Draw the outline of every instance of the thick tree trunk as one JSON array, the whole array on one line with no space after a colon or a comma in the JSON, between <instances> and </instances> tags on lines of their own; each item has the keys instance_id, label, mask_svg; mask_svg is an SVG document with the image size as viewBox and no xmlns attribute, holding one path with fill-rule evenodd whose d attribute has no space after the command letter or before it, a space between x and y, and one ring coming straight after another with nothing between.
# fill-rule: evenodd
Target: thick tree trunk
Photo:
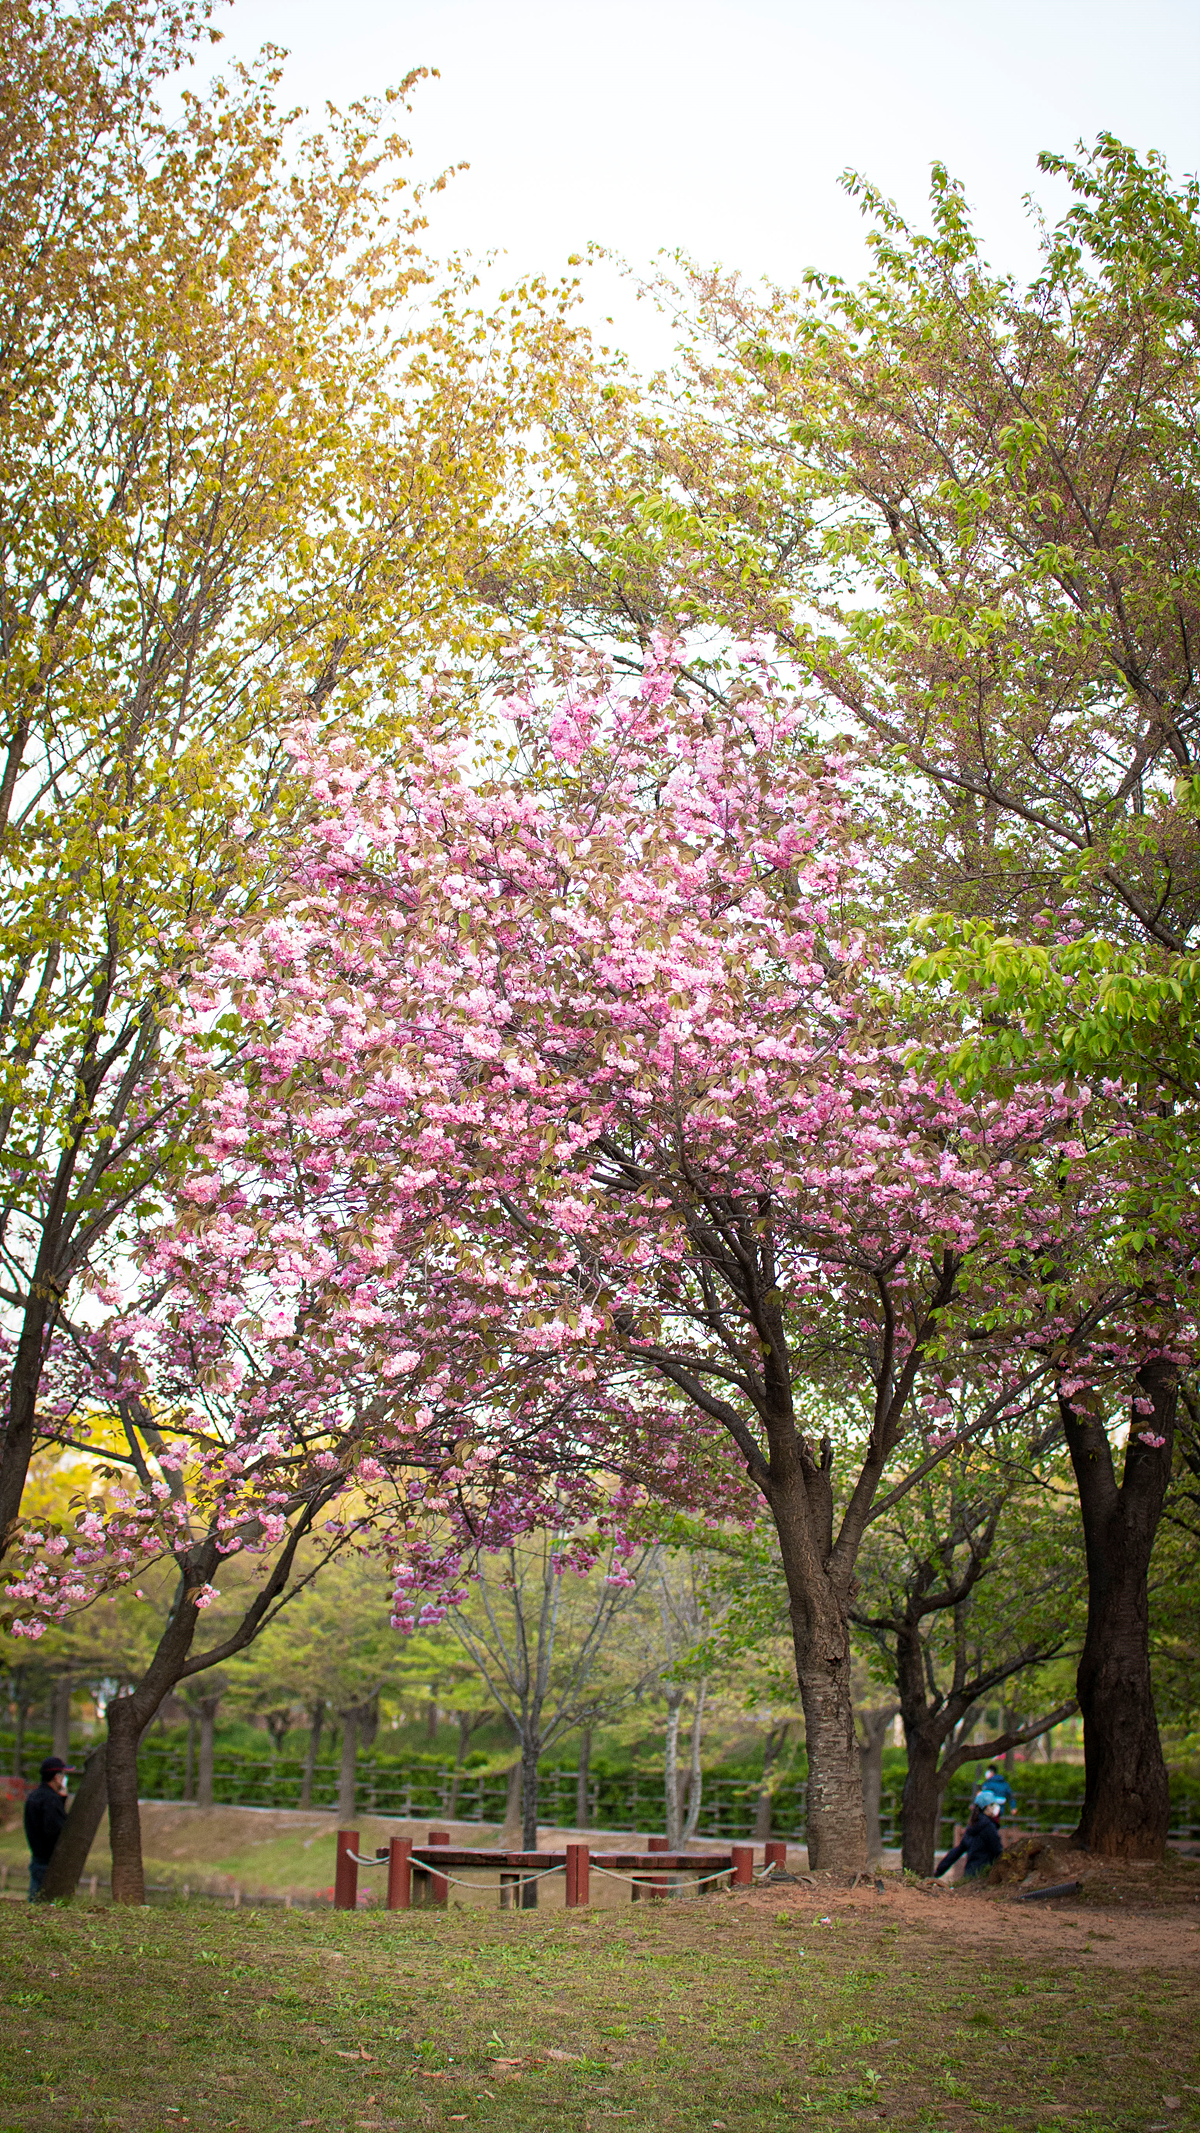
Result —
<instances>
[{"instance_id":1,"label":"thick tree trunk","mask_svg":"<svg viewBox=\"0 0 1200 2133\"><path fill-rule=\"evenodd\" d=\"M855 1731L849 1641L843 1625L830 1625L823 1636L800 1635L796 1637L798 1678L804 1715L808 1766L806 1831L810 1870L856 1873L867 1865L867 1843L860 1765Z\"/></svg>"},{"instance_id":2,"label":"thick tree trunk","mask_svg":"<svg viewBox=\"0 0 1200 2133\"><path fill-rule=\"evenodd\" d=\"M70 1761L70 1710L73 1683L70 1676L62 1676L55 1682L52 1701L51 1752L65 1763Z\"/></svg>"},{"instance_id":3,"label":"thick tree trunk","mask_svg":"<svg viewBox=\"0 0 1200 2133\"><path fill-rule=\"evenodd\" d=\"M938 1768L942 1739L941 1731L933 1733L906 1723L906 1740L908 1767L902 1798L902 1867L925 1878L933 1875L943 1787Z\"/></svg>"},{"instance_id":4,"label":"thick tree trunk","mask_svg":"<svg viewBox=\"0 0 1200 2133\"><path fill-rule=\"evenodd\" d=\"M308 1739L298 1805L303 1809L311 1808L311 1804L316 1762L318 1757L324 1720L325 1704L323 1698L311 1707Z\"/></svg>"},{"instance_id":5,"label":"thick tree trunk","mask_svg":"<svg viewBox=\"0 0 1200 2133\"><path fill-rule=\"evenodd\" d=\"M55 1846L42 1889L43 1900L68 1900L74 1895L107 1807L107 1744L103 1742L88 1755L77 1793L71 1803L66 1823Z\"/></svg>"},{"instance_id":6,"label":"thick tree trunk","mask_svg":"<svg viewBox=\"0 0 1200 2133\"><path fill-rule=\"evenodd\" d=\"M812 1871L859 1872L867 1865L867 1842L854 1714L849 1626L845 1585L852 1573L855 1550L848 1552L838 1586L828 1570L833 1553L832 1446L824 1445L819 1467L809 1452L794 1454L785 1440L777 1474L769 1480L765 1491L775 1522L787 1587L798 1683L804 1715L808 1766L806 1828L809 1864Z\"/></svg>"},{"instance_id":7,"label":"thick tree trunk","mask_svg":"<svg viewBox=\"0 0 1200 2133\"><path fill-rule=\"evenodd\" d=\"M139 1811L137 1754L140 1731L133 1695L114 1698L107 1708L108 1734L106 1764L112 1870L112 1902L141 1905L145 1899Z\"/></svg>"},{"instance_id":8,"label":"thick tree trunk","mask_svg":"<svg viewBox=\"0 0 1200 2133\"><path fill-rule=\"evenodd\" d=\"M1095 1419L1062 1403L1067 1442L1079 1493L1088 1571L1088 1620L1077 1678L1077 1695L1084 1722L1085 1800L1074 1842L1109 1857L1161 1859L1170 1823L1169 1788L1153 1697L1149 1648L1148 1574L1171 1466L1178 1384L1171 1366L1154 1362L1139 1375L1138 1391L1152 1403L1152 1416L1133 1414L1121 1483L1118 1487L1107 1433Z\"/></svg>"},{"instance_id":9,"label":"thick tree trunk","mask_svg":"<svg viewBox=\"0 0 1200 2133\"><path fill-rule=\"evenodd\" d=\"M343 1728L339 1779L338 1808L339 1819L343 1826L353 1820L355 1809L358 1733L358 1709L353 1706L339 1713Z\"/></svg>"},{"instance_id":10,"label":"thick tree trunk","mask_svg":"<svg viewBox=\"0 0 1200 2133\"><path fill-rule=\"evenodd\" d=\"M219 1694L199 1699L199 1754L198 1758L197 1805L203 1808L211 1808L214 1804L214 1791L215 1723L221 1699Z\"/></svg>"},{"instance_id":11,"label":"thick tree trunk","mask_svg":"<svg viewBox=\"0 0 1200 2133\"><path fill-rule=\"evenodd\" d=\"M580 1737L576 1787L576 1828L585 1832L589 1826L589 1804L590 1758L592 1739L592 1728L584 1728Z\"/></svg>"}]
</instances>

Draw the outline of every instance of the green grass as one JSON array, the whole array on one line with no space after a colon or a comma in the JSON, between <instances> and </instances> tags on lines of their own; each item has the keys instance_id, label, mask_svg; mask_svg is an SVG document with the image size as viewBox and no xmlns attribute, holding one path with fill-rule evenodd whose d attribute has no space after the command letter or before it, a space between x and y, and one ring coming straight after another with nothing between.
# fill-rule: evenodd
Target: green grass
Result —
<instances>
[{"instance_id":1,"label":"green grass","mask_svg":"<svg viewBox=\"0 0 1200 2133\"><path fill-rule=\"evenodd\" d=\"M1141 2129L1197 2125L1196 1988L1178 1972L1076 1971L955 1944L929 1928L899 1927L883 1907L816 1923L811 1898L787 1914L725 1900L603 1913L232 1913L176 1904L139 1911L0 1906L0 1983L5 2047L0 2059L0 2133L76 2127L234 2129L486 2126L498 2133L580 2133L615 2122L650 2129L827 2129L872 2122L936 2133L976 2127L1024 2133L1071 2126Z\"/></svg>"}]
</instances>

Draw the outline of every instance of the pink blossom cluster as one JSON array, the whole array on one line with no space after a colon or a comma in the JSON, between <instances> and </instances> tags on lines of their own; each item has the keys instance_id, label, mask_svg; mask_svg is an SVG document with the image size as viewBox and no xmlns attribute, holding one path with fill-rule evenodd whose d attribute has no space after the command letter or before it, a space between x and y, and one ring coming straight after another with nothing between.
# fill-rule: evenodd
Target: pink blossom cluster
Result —
<instances>
[{"instance_id":1,"label":"pink blossom cluster","mask_svg":"<svg viewBox=\"0 0 1200 2133\"><path fill-rule=\"evenodd\" d=\"M896 1006L903 955L846 765L814 744L812 718L751 646L732 709L685 683L676 646L657 641L637 684L581 683L545 709L529 691L505 707L518 735L517 761L492 777L460 736L418 729L401 770L301 730L292 743L314 816L284 899L212 949L179 1010L178 1089L197 1112L196 1166L142 1265L143 1300L110 1327L87 1381L115 1407L134 1384L187 1469L189 1496L238 1548L271 1546L296 1495L325 1474L347 1495L347 1520L392 1562L398 1626L433 1620L462 1591L473 1557L552 1518L619 1542L649 1497L716 1519L750 1516L774 1417L790 1416L806 1445L832 1409L878 1467L907 1428L944 1447L972 1414L1017 1412L1035 1387L1124 1389L1165 1336L1151 1278L1134 1306L1104 1255L1114 1187L1107 1153L1130 1131L1121 1092L1091 1106L1069 1086L963 1099L934 1066L939 1033ZM243 1072L211 1075L204 1033L231 1001L243 1024ZM147 1496L115 1511L105 1548L134 1547L120 1517L165 1544L168 1512ZM56 1557L42 1547L31 1601L53 1612Z\"/></svg>"}]
</instances>

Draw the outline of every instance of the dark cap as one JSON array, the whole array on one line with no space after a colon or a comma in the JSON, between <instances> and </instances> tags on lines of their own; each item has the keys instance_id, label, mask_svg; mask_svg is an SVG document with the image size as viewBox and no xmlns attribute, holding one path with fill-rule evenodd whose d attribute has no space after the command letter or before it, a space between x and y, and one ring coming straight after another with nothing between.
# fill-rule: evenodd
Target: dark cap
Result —
<instances>
[{"instance_id":1,"label":"dark cap","mask_svg":"<svg viewBox=\"0 0 1200 2133\"><path fill-rule=\"evenodd\" d=\"M62 1759L55 1757L49 1757L42 1762L40 1768L40 1777L42 1782L47 1782L53 1777L59 1774L75 1774Z\"/></svg>"}]
</instances>

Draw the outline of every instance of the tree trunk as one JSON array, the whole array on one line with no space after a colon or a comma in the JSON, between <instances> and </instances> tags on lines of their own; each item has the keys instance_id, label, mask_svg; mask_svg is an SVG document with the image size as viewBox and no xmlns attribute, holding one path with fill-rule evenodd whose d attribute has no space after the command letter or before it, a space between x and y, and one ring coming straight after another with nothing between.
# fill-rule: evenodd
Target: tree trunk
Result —
<instances>
[{"instance_id":1,"label":"tree trunk","mask_svg":"<svg viewBox=\"0 0 1200 2133\"><path fill-rule=\"evenodd\" d=\"M310 1725L298 1805L303 1809L311 1808L312 1791L324 1720L325 1704L323 1698L309 1708Z\"/></svg>"},{"instance_id":2,"label":"tree trunk","mask_svg":"<svg viewBox=\"0 0 1200 2133\"><path fill-rule=\"evenodd\" d=\"M436 1700L431 1699L427 1706L426 1721L426 1729L427 1739L429 1743L435 1742L438 1730L439 1716L439 1708Z\"/></svg>"},{"instance_id":3,"label":"tree trunk","mask_svg":"<svg viewBox=\"0 0 1200 2133\"><path fill-rule=\"evenodd\" d=\"M62 1202L70 1181L69 1169L64 1187L62 1175L65 1158L61 1158L52 1198L52 1210L57 1200L55 1219L44 1228L10 1377L6 1424L0 1440L0 1558L6 1553L14 1540L35 1439L37 1399L46 1356L46 1331L53 1288L49 1279L61 1220Z\"/></svg>"},{"instance_id":4,"label":"tree trunk","mask_svg":"<svg viewBox=\"0 0 1200 2133\"><path fill-rule=\"evenodd\" d=\"M679 1848L681 1819L678 1762L678 1737L682 1711L683 1691L670 1690L667 1699L667 1720L664 1759L665 1834L669 1850L675 1851Z\"/></svg>"},{"instance_id":5,"label":"tree trunk","mask_svg":"<svg viewBox=\"0 0 1200 2133\"><path fill-rule=\"evenodd\" d=\"M51 1752L65 1763L69 1762L70 1752L70 1713L72 1689L72 1680L70 1676L62 1676L55 1682L52 1701Z\"/></svg>"},{"instance_id":6,"label":"tree trunk","mask_svg":"<svg viewBox=\"0 0 1200 2133\"><path fill-rule=\"evenodd\" d=\"M107 1807L107 1743L101 1742L88 1756L78 1790L71 1804L65 1825L57 1841L43 1884L43 1900L69 1900L75 1892Z\"/></svg>"},{"instance_id":7,"label":"tree trunk","mask_svg":"<svg viewBox=\"0 0 1200 2133\"><path fill-rule=\"evenodd\" d=\"M857 1872L867 1865L867 1844L859 1757L855 1732L849 1642L844 1626L834 1622L825 1627L824 1634L796 1635L797 1671L804 1714L808 1770L806 1808L808 1860L812 1871Z\"/></svg>"},{"instance_id":8,"label":"tree trunk","mask_svg":"<svg viewBox=\"0 0 1200 2133\"><path fill-rule=\"evenodd\" d=\"M139 1813L137 1752L141 1728L137 1721L134 1696L114 1697L107 1710L108 1733L106 1767L112 1871L111 1894L114 1903L141 1905L145 1899Z\"/></svg>"},{"instance_id":9,"label":"tree trunk","mask_svg":"<svg viewBox=\"0 0 1200 2133\"><path fill-rule=\"evenodd\" d=\"M505 1819L501 1839L502 1849L516 1849L521 1841L522 1827L521 1811L522 1789L522 1764L519 1760L510 1767L508 1778Z\"/></svg>"},{"instance_id":10,"label":"tree trunk","mask_svg":"<svg viewBox=\"0 0 1200 2133\"><path fill-rule=\"evenodd\" d=\"M351 1707L338 1714L343 1726L339 1780L338 1805L339 1822L344 1826L353 1820L355 1811L358 1733L358 1709Z\"/></svg>"},{"instance_id":11,"label":"tree trunk","mask_svg":"<svg viewBox=\"0 0 1200 2133\"><path fill-rule=\"evenodd\" d=\"M696 1687L690 1739L690 1761L688 1778L687 1811L682 1833L682 1841L686 1844L696 1836L702 1800L703 1783L701 1765L701 1749L703 1718L707 1692L707 1681L700 1681Z\"/></svg>"},{"instance_id":12,"label":"tree trunk","mask_svg":"<svg viewBox=\"0 0 1200 2133\"><path fill-rule=\"evenodd\" d=\"M905 1724L908 1767L902 1798L902 1864L905 1869L926 1878L933 1874L943 1787L938 1770L942 1737L940 1731L932 1737L923 1729Z\"/></svg>"},{"instance_id":13,"label":"tree trunk","mask_svg":"<svg viewBox=\"0 0 1200 2133\"><path fill-rule=\"evenodd\" d=\"M1107 1432L1096 1419L1061 1402L1068 1448L1078 1485L1088 1572L1087 1628L1077 1676L1077 1696L1084 1723L1085 1800L1074 1843L1108 1857L1162 1859L1170 1822L1169 1784L1159 1736L1152 1689L1149 1644L1148 1572L1171 1467L1178 1385L1172 1367L1157 1361L1138 1374L1138 1392L1153 1403L1152 1417L1132 1416L1121 1484L1117 1485Z\"/></svg>"},{"instance_id":14,"label":"tree trunk","mask_svg":"<svg viewBox=\"0 0 1200 2133\"><path fill-rule=\"evenodd\" d=\"M798 1683L804 1715L808 1767L806 1829L809 1866L813 1871L859 1872L867 1865L867 1842L854 1715L849 1622L844 1584L852 1576L853 1556L846 1557L841 1583L836 1587L827 1567L833 1550L832 1446L823 1445L819 1467L808 1453L795 1459L785 1443L780 1452L778 1479L768 1480L765 1492L775 1522L787 1587Z\"/></svg>"},{"instance_id":15,"label":"tree trunk","mask_svg":"<svg viewBox=\"0 0 1200 2133\"><path fill-rule=\"evenodd\" d=\"M773 1812L773 1793L770 1784L770 1773L782 1746L786 1729L772 1728L764 1745L763 1778L757 1801L753 1837L755 1842L767 1843L771 1835Z\"/></svg>"},{"instance_id":16,"label":"tree trunk","mask_svg":"<svg viewBox=\"0 0 1200 2133\"><path fill-rule=\"evenodd\" d=\"M592 1739L592 1728L584 1728L580 1737L576 1787L576 1828L580 1831L586 1831L589 1826L589 1800L590 1758Z\"/></svg>"},{"instance_id":17,"label":"tree trunk","mask_svg":"<svg viewBox=\"0 0 1200 2133\"><path fill-rule=\"evenodd\" d=\"M200 1721L197 1796L197 1805L202 1808L211 1808L214 1804L213 1791L216 1717L221 1699L220 1693L199 1699L199 1717Z\"/></svg>"},{"instance_id":18,"label":"tree trunk","mask_svg":"<svg viewBox=\"0 0 1200 2133\"><path fill-rule=\"evenodd\" d=\"M452 1820L456 1818L460 1785L472 1728L472 1717L470 1711L460 1711L458 1715L458 1739L455 1764L452 1775L448 1809L448 1817Z\"/></svg>"},{"instance_id":19,"label":"tree trunk","mask_svg":"<svg viewBox=\"0 0 1200 2133\"><path fill-rule=\"evenodd\" d=\"M539 1771L540 1743L535 1737L527 1736L522 1745L521 1774L522 1796L522 1846L527 1851L536 1851L538 1844ZM538 1908L538 1884L534 1879L522 1882L522 1909Z\"/></svg>"},{"instance_id":20,"label":"tree trunk","mask_svg":"<svg viewBox=\"0 0 1200 2133\"><path fill-rule=\"evenodd\" d=\"M866 1737L859 1749L869 1859L874 1863L882 1857L883 1845L881 1823L882 1774L882 1756L886 1734L895 1714L895 1706L886 1709L860 1711L858 1720Z\"/></svg>"}]
</instances>

